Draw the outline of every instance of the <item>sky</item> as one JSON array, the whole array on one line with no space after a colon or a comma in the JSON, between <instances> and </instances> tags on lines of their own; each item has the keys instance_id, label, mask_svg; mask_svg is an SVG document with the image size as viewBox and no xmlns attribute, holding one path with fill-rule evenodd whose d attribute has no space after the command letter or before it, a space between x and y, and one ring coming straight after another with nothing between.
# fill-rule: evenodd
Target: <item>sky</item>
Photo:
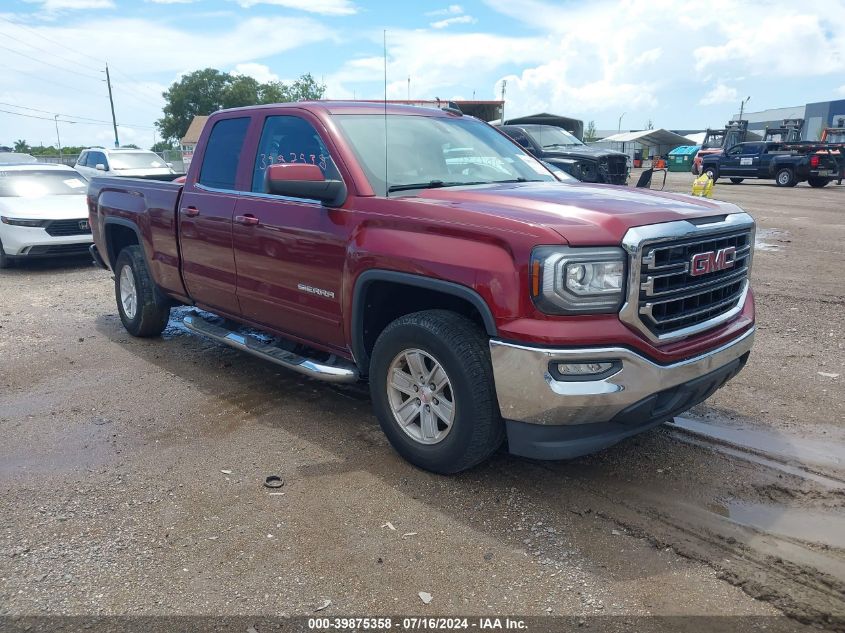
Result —
<instances>
[{"instance_id":1,"label":"sky","mask_svg":"<svg viewBox=\"0 0 845 633\"><path fill-rule=\"evenodd\" d=\"M606 1L499 0L439 1L365 0L0 0L0 146L23 138L31 145L56 143L56 120L63 145L114 144L104 67L109 63L120 142L149 147L156 139L153 124L161 115L162 92L183 74L207 66L260 79L291 80L308 71L327 85L327 99L382 98L384 93L383 38L386 29L389 99L497 99L506 80L506 118L545 111L595 122L596 129L643 129L650 120L655 127L689 129L723 125L749 96L748 111L845 98L845 1L672 2L667 0Z\"/></svg>"}]
</instances>

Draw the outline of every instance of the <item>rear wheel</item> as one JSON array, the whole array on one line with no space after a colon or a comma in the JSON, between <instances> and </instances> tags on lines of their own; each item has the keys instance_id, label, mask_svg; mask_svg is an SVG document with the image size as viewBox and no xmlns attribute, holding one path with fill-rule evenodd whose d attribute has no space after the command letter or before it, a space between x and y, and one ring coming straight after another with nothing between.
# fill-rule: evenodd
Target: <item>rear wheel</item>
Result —
<instances>
[{"instance_id":1,"label":"rear wheel","mask_svg":"<svg viewBox=\"0 0 845 633\"><path fill-rule=\"evenodd\" d=\"M812 178L808 178L808 184L812 187L817 188L821 188L826 186L833 180L828 178L810 177Z\"/></svg>"},{"instance_id":2,"label":"rear wheel","mask_svg":"<svg viewBox=\"0 0 845 633\"><path fill-rule=\"evenodd\" d=\"M719 176L717 167L709 166L704 168L703 169L703 173L708 175L715 183Z\"/></svg>"},{"instance_id":3,"label":"rear wheel","mask_svg":"<svg viewBox=\"0 0 845 633\"><path fill-rule=\"evenodd\" d=\"M777 186L786 187L794 187L797 183L794 174L793 170L790 168L782 168L777 172L776 177L776 182Z\"/></svg>"},{"instance_id":4,"label":"rear wheel","mask_svg":"<svg viewBox=\"0 0 845 633\"><path fill-rule=\"evenodd\" d=\"M742 178L730 178L731 183L735 184L739 184L743 182L744 179Z\"/></svg>"},{"instance_id":5,"label":"rear wheel","mask_svg":"<svg viewBox=\"0 0 845 633\"><path fill-rule=\"evenodd\" d=\"M504 425L498 411L487 338L479 327L467 318L449 311L431 310L403 316L386 327L373 348L369 379L374 410L384 432L391 444L406 460L423 469L442 474L451 474L470 468L489 457L504 441Z\"/></svg>"},{"instance_id":6,"label":"rear wheel","mask_svg":"<svg viewBox=\"0 0 845 633\"><path fill-rule=\"evenodd\" d=\"M119 314L122 322L127 331L135 337L151 337L159 335L167 325L170 312L169 302L157 290L147 267L141 246L135 245L124 248L118 256L115 266L115 292Z\"/></svg>"}]
</instances>

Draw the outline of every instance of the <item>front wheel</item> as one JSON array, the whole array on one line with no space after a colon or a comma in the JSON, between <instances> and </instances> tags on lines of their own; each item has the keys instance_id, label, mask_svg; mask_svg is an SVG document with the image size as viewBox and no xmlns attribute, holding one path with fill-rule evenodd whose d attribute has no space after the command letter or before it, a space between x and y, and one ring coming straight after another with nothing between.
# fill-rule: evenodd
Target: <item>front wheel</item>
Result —
<instances>
[{"instance_id":1,"label":"front wheel","mask_svg":"<svg viewBox=\"0 0 845 633\"><path fill-rule=\"evenodd\" d=\"M742 183L744 179L742 178L730 178L730 182L734 184L738 184Z\"/></svg>"},{"instance_id":2,"label":"front wheel","mask_svg":"<svg viewBox=\"0 0 845 633\"><path fill-rule=\"evenodd\" d=\"M818 188L822 188L828 185L832 180L828 178L810 177L808 179L808 183L811 187Z\"/></svg>"},{"instance_id":3,"label":"front wheel","mask_svg":"<svg viewBox=\"0 0 845 633\"><path fill-rule=\"evenodd\" d=\"M781 168L776 175L776 185L782 187L794 187L797 183L793 170L789 168Z\"/></svg>"},{"instance_id":4,"label":"front wheel","mask_svg":"<svg viewBox=\"0 0 845 633\"><path fill-rule=\"evenodd\" d=\"M115 274L115 292L119 314L123 325L130 334L137 337L152 337L160 335L168 323L170 311L170 304L157 290L147 267L143 252L140 246L135 245L124 248L119 254L114 268Z\"/></svg>"},{"instance_id":5,"label":"front wheel","mask_svg":"<svg viewBox=\"0 0 845 633\"><path fill-rule=\"evenodd\" d=\"M714 167L707 167L702 169L704 174L705 174L715 183L719 176L718 172L718 168Z\"/></svg>"},{"instance_id":6,"label":"front wheel","mask_svg":"<svg viewBox=\"0 0 845 633\"><path fill-rule=\"evenodd\" d=\"M384 432L394 449L408 461L423 469L442 474L456 473L468 469L489 457L504 441L504 427L497 406L488 341L482 330L466 317L446 310L431 310L405 315L388 325L377 340L372 353L369 379L374 410Z\"/></svg>"}]
</instances>

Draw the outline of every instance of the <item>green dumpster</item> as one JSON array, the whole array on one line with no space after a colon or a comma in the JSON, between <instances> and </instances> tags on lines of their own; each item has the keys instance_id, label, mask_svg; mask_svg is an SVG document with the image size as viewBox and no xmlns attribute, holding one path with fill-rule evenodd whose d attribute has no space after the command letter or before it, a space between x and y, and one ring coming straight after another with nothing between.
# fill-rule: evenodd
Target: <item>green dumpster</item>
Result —
<instances>
[{"instance_id":1,"label":"green dumpster","mask_svg":"<svg viewBox=\"0 0 845 633\"><path fill-rule=\"evenodd\" d=\"M668 159L668 170L674 172L691 171L693 161L700 148L698 145L691 145L689 146L680 146L673 149L669 152Z\"/></svg>"}]
</instances>

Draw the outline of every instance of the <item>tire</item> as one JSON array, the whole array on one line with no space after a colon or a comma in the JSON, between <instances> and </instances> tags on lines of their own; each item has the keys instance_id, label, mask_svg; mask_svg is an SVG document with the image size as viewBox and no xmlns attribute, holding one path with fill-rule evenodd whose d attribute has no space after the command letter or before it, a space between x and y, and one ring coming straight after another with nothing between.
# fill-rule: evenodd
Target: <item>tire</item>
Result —
<instances>
[{"instance_id":1,"label":"tire","mask_svg":"<svg viewBox=\"0 0 845 633\"><path fill-rule=\"evenodd\" d=\"M739 184L743 182L744 179L742 178L730 178L731 183L735 184Z\"/></svg>"},{"instance_id":2,"label":"tire","mask_svg":"<svg viewBox=\"0 0 845 633\"><path fill-rule=\"evenodd\" d=\"M810 177L808 179L808 183L811 187L818 188L822 188L828 185L832 180L828 178Z\"/></svg>"},{"instance_id":3,"label":"tire","mask_svg":"<svg viewBox=\"0 0 845 633\"><path fill-rule=\"evenodd\" d=\"M166 327L170 312L169 302L157 289L149 272L141 246L133 245L123 249L118 256L115 266L115 294L120 318L126 330L132 335L138 337L157 337ZM134 295L134 300L129 299Z\"/></svg>"},{"instance_id":4,"label":"tire","mask_svg":"<svg viewBox=\"0 0 845 633\"><path fill-rule=\"evenodd\" d=\"M12 267L13 263L13 260L7 256L4 250L1 241L0 244L0 269L4 269Z\"/></svg>"},{"instance_id":5,"label":"tire","mask_svg":"<svg viewBox=\"0 0 845 633\"><path fill-rule=\"evenodd\" d=\"M716 182L719 177L719 172L717 167L702 167L702 173L709 174L714 183Z\"/></svg>"},{"instance_id":6,"label":"tire","mask_svg":"<svg viewBox=\"0 0 845 633\"><path fill-rule=\"evenodd\" d=\"M453 474L475 466L489 457L504 441L504 425L498 410L487 336L479 327L467 318L447 310L431 310L406 315L390 323L378 338L372 352L369 379L374 410L383 431L394 448L402 457L419 468L442 474ZM401 425L396 411L406 410L409 422ZM407 379L388 384L388 377L402 373ZM441 383L435 391L429 389L427 381ZM415 367L426 379L419 381L413 371ZM424 430L424 415L432 422ZM445 421L451 410L451 424ZM436 371L435 362L443 372Z\"/></svg>"},{"instance_id":7,"label":"tire","mask_svg":"<svg viewBox=\"0 0 845 633\"><path fill-rule=\"evenodd\" d=\"M775 177L777 186L784 187L794 187L797 183L793 170L790 168L786 167L778 170Z\"/></svg>"}]
</instances>

